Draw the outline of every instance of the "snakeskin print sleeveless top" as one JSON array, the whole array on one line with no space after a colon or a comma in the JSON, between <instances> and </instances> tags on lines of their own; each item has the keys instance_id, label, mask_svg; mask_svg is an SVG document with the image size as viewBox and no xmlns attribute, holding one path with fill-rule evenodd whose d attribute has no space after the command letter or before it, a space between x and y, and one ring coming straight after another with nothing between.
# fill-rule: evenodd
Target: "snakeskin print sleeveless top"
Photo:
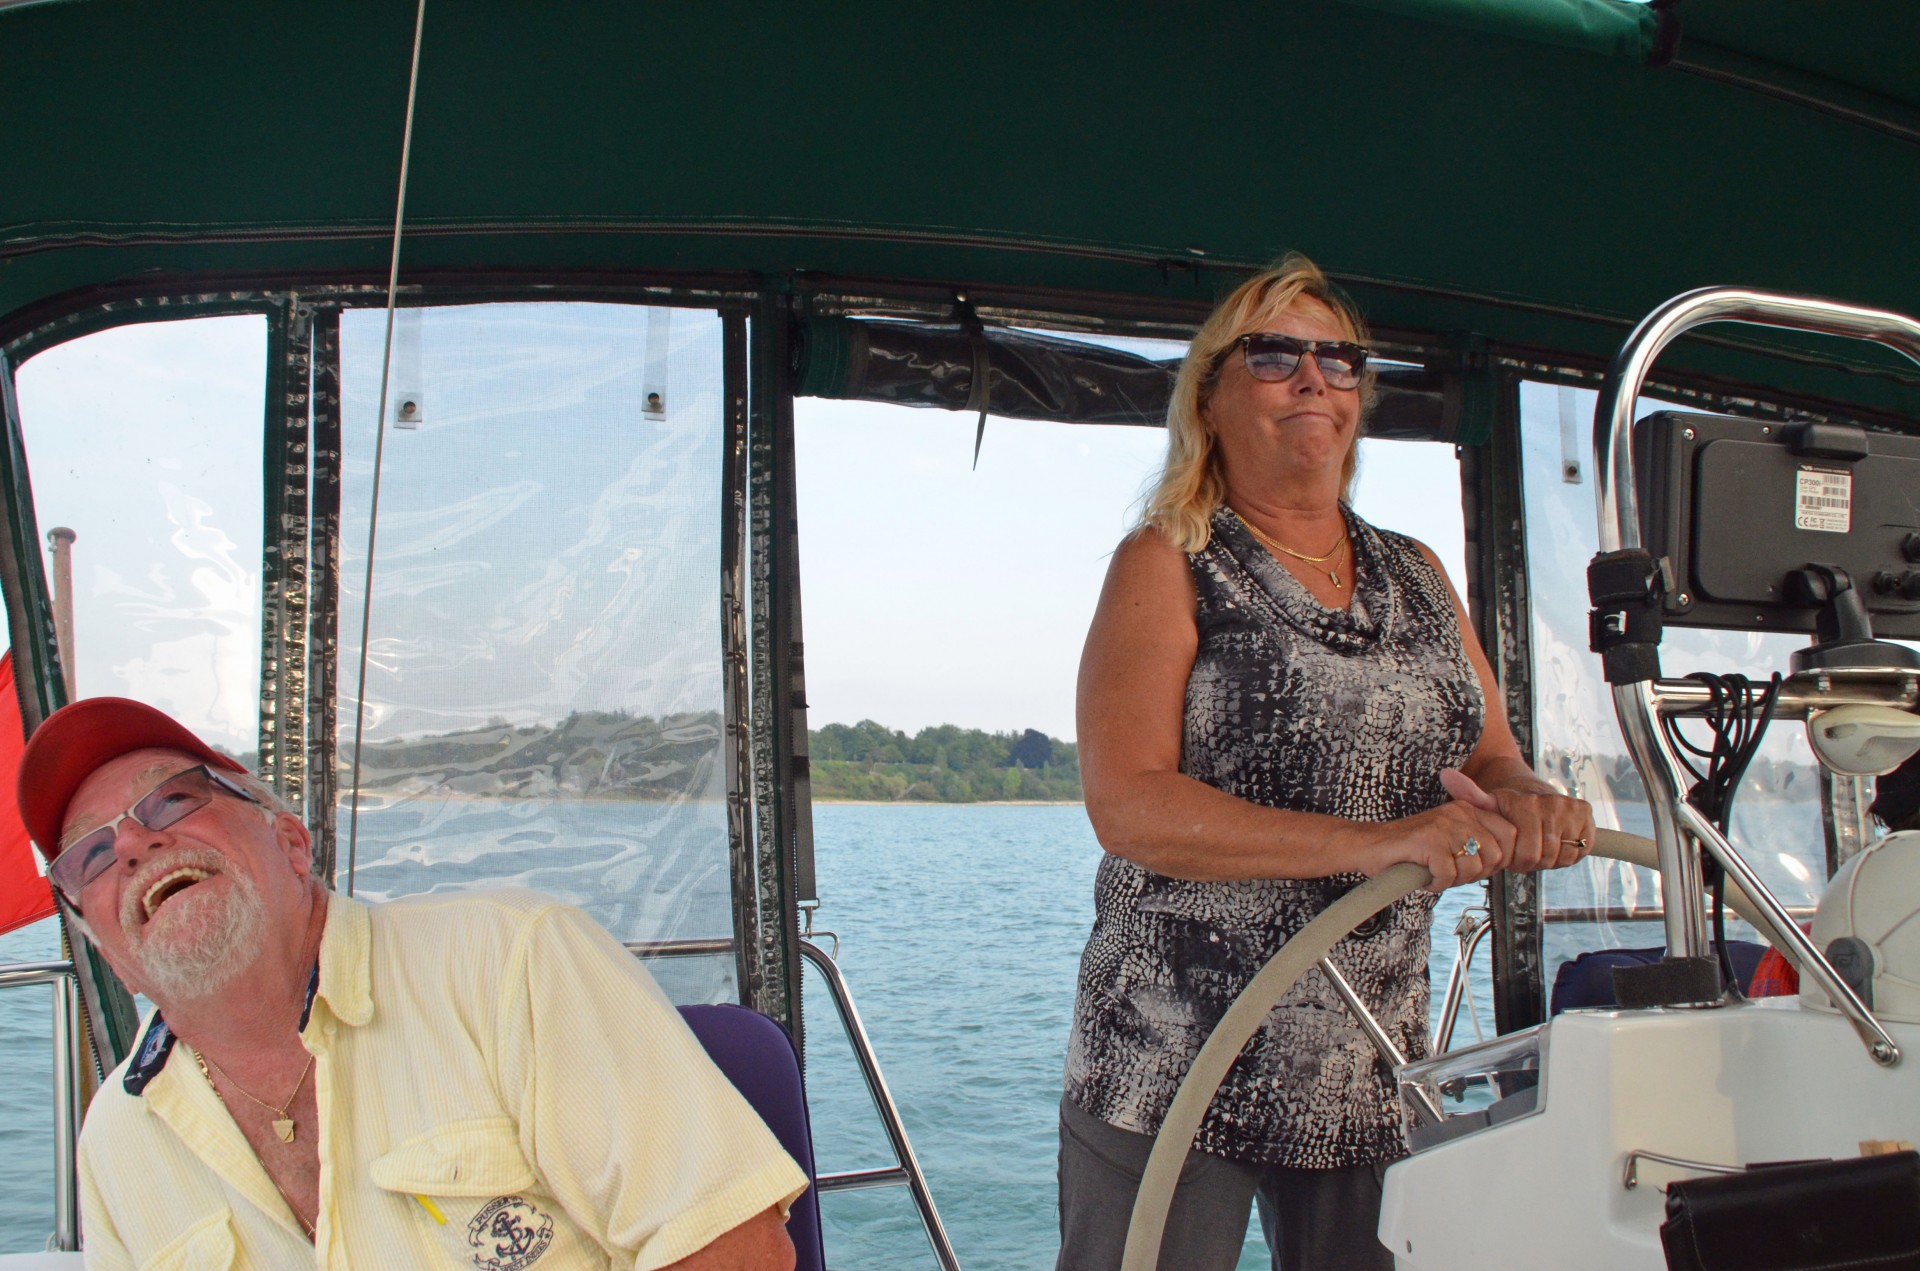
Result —
<instances>
[{"instance_id":1,"label":"snakeskin print sleeveless top","mask_svg":"<svg viewBox=\"0 0 1920 1271\"><path fill-rule=\"evenodd\" d=\"M1187 775L1254 803L1366 822L1416 815L1445 801L1438 772L1465 763L1481 736L1485 707L1481 686L1463 650L1449 588L1409 538L1376 530L1343 505L1354 555L1354 596L1349 611L1324 608L1224 507L1212 516L1210 544L1188 558L1197 591L1198 650L1186 690L1181 768ZM1086 1112L1122 1129L1156 1133L1181 1079L1229 1004L1282 944L1363 876L1199 882L1163 877L1110 853L1097 869L1095 925L1082 959L1066 1072L1066 1096ZM1338 1168L1404 1156L1396 1093L1386 1064L1317 969L1308 971L1264 1023L1223 1082L1194 1142L1202 1151L1247 1162L1298 1168ZM1332 958L1409 1059L1426 1055L1429 929L1434 896L1417 891L1336 945Z\"/></svg>"}]
</instances>

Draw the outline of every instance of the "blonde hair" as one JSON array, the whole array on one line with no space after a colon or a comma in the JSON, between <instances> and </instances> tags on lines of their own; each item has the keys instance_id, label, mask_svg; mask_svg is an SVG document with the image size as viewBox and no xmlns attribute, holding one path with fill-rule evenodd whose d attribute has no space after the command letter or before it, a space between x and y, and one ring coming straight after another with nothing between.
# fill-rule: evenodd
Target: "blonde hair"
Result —
<instances>
[{"instance_id":1,"label":"blonde hair","mask_svg":"<svg viewBox=\"0 0 1920 1271\"><path fill-rule=\"evenodd\" d=\"M1326 306L1347 338L1365 344L1369 335L1356 309L1308 257L1292 252L1269 269L1241 284L1215 308L1193 339L1176 378L1167 417L1168 449L1162 472L1146 501L1139 528L1156 527L1184 552L1196 552L1208 545L1211 514L1225 502L1225 480L1216 446L1203 414L1216 386L1222 364L1241 336L1266 329L1304 297ZM1342 498L1347 498L1357 466L1358 429L1342 466ZM1372 401L1375 374L1369 365L1359 386L1362 420Z\"/></svg>"}]
</instances>

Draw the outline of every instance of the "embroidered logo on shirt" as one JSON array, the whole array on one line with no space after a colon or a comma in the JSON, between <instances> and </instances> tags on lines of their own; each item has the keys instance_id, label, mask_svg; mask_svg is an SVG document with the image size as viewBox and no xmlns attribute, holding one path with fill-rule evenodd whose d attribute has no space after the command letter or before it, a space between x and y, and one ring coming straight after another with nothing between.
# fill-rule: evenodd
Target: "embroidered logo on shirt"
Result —
<instances>
[{"instance_id":1,"label":"embroidered logo on shirt","mask_svg":"<svg viewBox=\"0 0 1920 1271\"><path fill-rule=\"evenodd\" d=\"M519 1196L502 1196L489 1201L468 1225L468 1243L474 1250L471 1261L478 1271L521 1271L542 1256L553 1241L554 1226L552 1218Z\"/></svg>"}]
</instances>

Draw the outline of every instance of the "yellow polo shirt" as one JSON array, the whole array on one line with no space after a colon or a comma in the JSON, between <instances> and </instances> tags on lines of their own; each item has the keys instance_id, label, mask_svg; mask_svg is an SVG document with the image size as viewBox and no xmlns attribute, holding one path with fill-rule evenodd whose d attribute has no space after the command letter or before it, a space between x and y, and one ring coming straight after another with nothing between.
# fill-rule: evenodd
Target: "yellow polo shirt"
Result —
<instances>
[{"instance_id":1,"label":"yellow polo shirt","mask_svg":"<svg viewBox=\"0 0 1920 1271\"><path fill-rule=\"evenodd\" d=\"M562 1271L660 1267L684 1258L772 1205L788 1206L807 1186L803 1173L701 1048L646 971L608 934L579 910L527 891L412 898L371 907L336 894L331 899L302 1043L312 1054L320 1127L320 1210L313 1246L189 1054L174 1055L164 1021L150 1017L134 1055L104 1085L89 1109L78 1150L88 1268L213 1271L225 1268L456 1268L460 1271Z\"/></svg>"}]
</instances>

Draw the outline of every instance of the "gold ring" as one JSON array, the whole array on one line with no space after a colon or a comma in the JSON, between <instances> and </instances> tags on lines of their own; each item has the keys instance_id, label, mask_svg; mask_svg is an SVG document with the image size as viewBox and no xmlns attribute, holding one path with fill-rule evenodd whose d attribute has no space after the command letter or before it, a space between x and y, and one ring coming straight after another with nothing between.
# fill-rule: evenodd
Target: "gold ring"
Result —
<instances>
[{"instance_id":1,"label":"gold ring","mask_svg":"<svg viewBox=\"0 0 1920 1271\"><path fill-rule=\"evenodd\" d=\"M1561 839L1562 845L1570 845L1583 852L1589 849L1589 845L1588 840L1584 837L1574 839Z\"/></svg>"},{"instance_id":2,"label":"gold ring","mask_svg":"<svg viewBox=\"0 0 1920 1271\"><path fill-rule=\"evenodd\" d=\"M1455 858L1477 856L1480 850L1480 844L1477 837L1471 837L1452 853Z\"/></svg>"}]
</instances>

